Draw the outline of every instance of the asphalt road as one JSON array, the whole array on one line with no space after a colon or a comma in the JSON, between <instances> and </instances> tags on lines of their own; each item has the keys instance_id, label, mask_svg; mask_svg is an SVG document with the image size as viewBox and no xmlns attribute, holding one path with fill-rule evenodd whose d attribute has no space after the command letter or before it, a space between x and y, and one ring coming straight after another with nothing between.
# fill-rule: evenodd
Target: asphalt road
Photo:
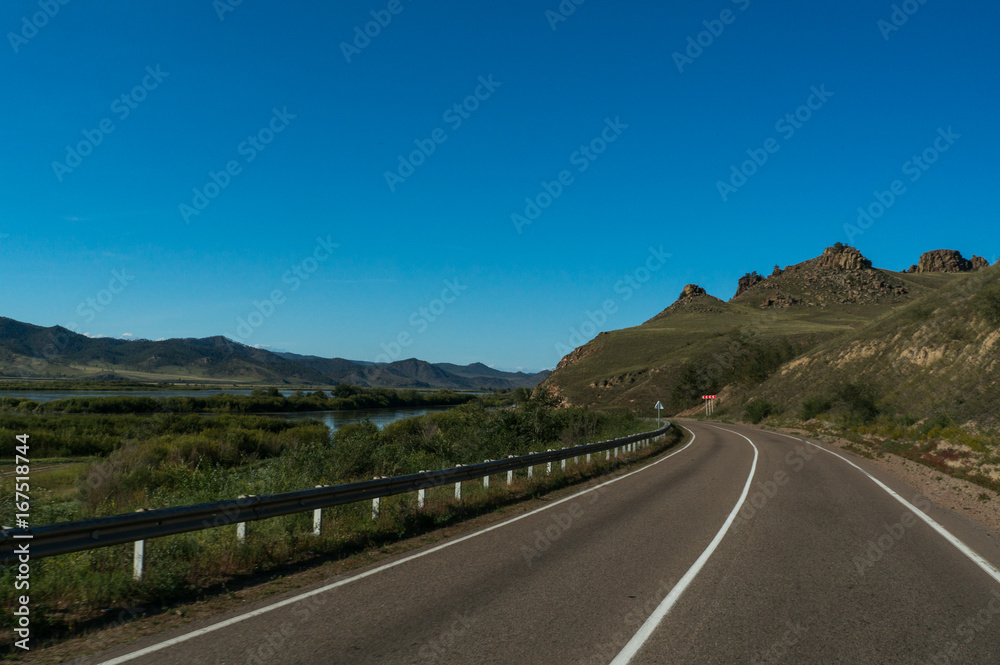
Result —
<instances>
[{"instance_id":1,"label":"asphalt road","mask_svg":"<svg viewBox=\"0 0 1000 665\"><path fill-rule=\"evenodd\" d=\"M661 456L656 463L541 507L517 518L398 557L303 590L129 644L89 658L88 663L192 664L339 663L636 663L1000 663L1000 540L964 518L937 508L910 489L872 470L863 459L843 453L837 456L801 440L744 427L685 423L697 437Z\"/></svg>"}]
</instances>

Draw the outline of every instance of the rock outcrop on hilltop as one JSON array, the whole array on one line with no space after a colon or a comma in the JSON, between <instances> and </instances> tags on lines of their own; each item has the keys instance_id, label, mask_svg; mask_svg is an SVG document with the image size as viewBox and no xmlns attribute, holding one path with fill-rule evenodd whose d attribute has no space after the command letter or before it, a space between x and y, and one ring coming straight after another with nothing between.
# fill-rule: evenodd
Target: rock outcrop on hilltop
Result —
<instances>
[{"instance_id":1,"label":"rock outcrop on hilltop","mask_svg":"<svg viewBox=\"0 0 1000 665\"><path fill-rule=\"evenodd\" d=\"M764 280L762 276L755 271L743 275L744 276L739 279L737 292L733 297L737 297L747 290L754 286L756 284ZM778 271L777 265L775 268Z\"/></svg>"},{"instance_id":2,"label":"rock outcrop on hilltop","mask_svg":"<svg viewBox=\"0 0 1000 665\"><path fill-rule=\"evenodd\" d=\"M802 303L801 300L792 296L780 292L775 295L767 297L760 305L761 309L775 307L782 308L791 307Z\"/></svg>"},{"instance_id":3,"label":"rock outcrop on hilltop","mask_svg":"<svg viewBox=\"0 0 1000 665\"><path fill-rule=\"evenodd\" d=\"M893 279L885 272L874 269L872 263L856 248L839 243L827 248L819 257L781 269L777 267L767 280L755 273L749 273L739 280L737 292L733 299L756 305L762 309L807 306L826 306L836 304L867 304L894 300L908 292L905 285Z\"/></svg>"},{"instance_id":4,"label":"rock outcrop on hilltop","mask_svg":"<svg viewBox=\"0 0 1000 665\"><path fill-rule=\"evenodd\" d=\"M815 267L822 268L845 270L862 270L871 269L873 265L871 261L862 255L860 251L853 247L849 246L845 246L838 243L838 245L826 248L823 254L816 259Z\"/></svg>"},{"instance_id":5,"label":"rock outcrop on hilltop","mask_svg":"<svg viewBox=\"0 0 1000 665\"><path fill-rule=\"evenodd\" d=\"M682 309L689 312L721 312L725 311L725 303L719 299L707 293L705 289L695 284L688 284L684 288L677 300L665 311L676 311Z\"/></svg>"},{"instance_id":6,"label":"rock outcrop on hilltop","mask_svg":"<svg viewBox=\"0 0 1000 665\"><path fill-rule=\"evenodd\" d=\"M989 267L989 263L985 258L974 255L971 260L965 259L959 251L942 249L925 252L921 256L918 264L909 268L906 272L911 273L928 273L932 272L955 273L970 272Z\"/></svg>"},{"instance_id":7,"label":"rock outcrop on hilltop","mask_svg":"<svg viewBox=\"0 0 1000 665\"><path fill-rule=\"evenodd\" d=\"M678 301L702 295L706 295L707 293L703 288L695 284L687 284L678 298Z\"/></svg>"},{"instance_id":8,"label":"rock outcrop on hilltop","mask_svg":"<svg viewBox=\"0 0 1000 665\"><path fill-rule=\"evenodd\" d=\"M707 293L705 289L695 284L687 284L675 302L647 322L654 321L670 314L682 311L686 312L717 313L725 312L727 306L725 302Z\"/></svg>"}]
</instances>

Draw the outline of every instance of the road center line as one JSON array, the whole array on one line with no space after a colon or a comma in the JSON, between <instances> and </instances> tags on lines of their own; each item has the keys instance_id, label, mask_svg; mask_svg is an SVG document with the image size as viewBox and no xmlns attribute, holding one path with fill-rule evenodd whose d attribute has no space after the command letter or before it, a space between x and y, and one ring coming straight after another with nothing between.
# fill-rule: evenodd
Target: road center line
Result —
<instances>
[{"instance_id":1,"label":"road center line","mask_svg":"<svg viewBox=\"0 0 1000 665\"><path fill-rule=\"evenodd\" d=\"M609 665L626 665L638 652L680 598L714 552L728 531L747 498L755 472L758 458L758 449L749 438L737 432L723 428L715 427L746 439L754 449L753 463L742 493L737 503L710 544L639 629Z\"/></svg>"},{"instance_id":2,"label":"road center line","mask_svg":"<svg viewBox=\"0 0 1000 665\"><path fill-rule=\"evenodd\" d=\"M927 524L996 581L1000 584L1000 571L980 555L934 520L898 494L886 485L853 462L841 455L809 441L778 432L772 433L808 444L820 450L839 458L859 471L909 510L916 516Z\"/></svg>"},{"instance_id":3,"label":"road center line","mask_svg":"<svg viewBox=\"0 0 1000 665\"><path fill-rule=\"evenodd\" d=\"M692 431L692 439L682 447L638 469L505 521L380 566L258 609L231 618L124 655L100 663L97 665L118 665L140 657L187 641L287 606L384 571L496 530L617 482L648 469L685 450L694 443L696 437Z\"/></svg>"}]
</instances>

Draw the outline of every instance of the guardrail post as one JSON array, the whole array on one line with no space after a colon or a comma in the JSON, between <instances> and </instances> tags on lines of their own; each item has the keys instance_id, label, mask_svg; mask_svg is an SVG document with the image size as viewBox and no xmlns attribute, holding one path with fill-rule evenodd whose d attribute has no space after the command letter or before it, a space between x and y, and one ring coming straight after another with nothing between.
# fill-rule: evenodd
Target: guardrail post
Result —
<instances>
[{"instance_id":1,"label":"guardrail post","mask_svg":"<svg viewBox=\"0 0 1000 665\"><path fill-rule=\"evenodd\" d=\"M534 466L530 464L527 468L527 479L531 479L533 475L533 470ZM529 454L533 455L534 453L533 452L529 453Z\"/></svg>"},{"instance_id":2,"label":"guardrail post","mask_svg":"<svg viewBox=\"0 0 1000 665\"><path fill-rule=\"evenodd\" d=\"M321 532L322 514L322 508L318 508L313 510L313 535L319 536ZM316 485L315 488L320 488L325 487L322 485Z\"/></svg>"},{"instance_id":3,"label":"guardrail post","mask_svg":"<svg viewBox=\"0 0 1000 665\"><path fill-rule=\"evenodd\" d=\"M586 462L587 464L591 463L591 453L587 453L586 458Z\"/></svg>"},{"instance_id":4,"label":"guardrail post","mask_svg":"<svg viewBox=\"0 0 1000 665\"><path fill-rule=\"evenodd\" d=\"M606 461L609 460L610 460L611 454L611 453L610 449L609 449L605 451L606 453Z\"/></svg>"},{"instance_id":5,"label":"guardrail post","mask_svg":"<svg viewBox=\"0 0 1000 665\"><path fill-rule=\"evenodd\" d=\"M145 540L139 540L134 543L133 576L134 580L141 581L144 573L144 564ZM140 509L135 512L144 512L145 509Z\"/></svg>"},{"instance_id":6,"label":"guardrail post","mask_svg":"<svg viewBox=\"0 0 1000 665\"><path fill-rule=\"evenodd\" d=\"M512 484L514 471L512 470L508 470L507 475L507 485L508 485ZM508 459L509 458L515 457L512 455L508 455Z\"/></svg>"},{"instance_id":7,"label":"guardrail post","mask_svg":"<svg viewBox=\"0 0 1000 665\"><path fill-rule=\"evenodd\" d=\"M379 517L380 511L380 497L376 497L372 499L372 509L371 513L373 521ZM377 480L381 477L375 476L377 477L373 477L374 480Z\"/></svg>"},{"instance_id":8,"label":"guardrail post","mask_svg":"<svg viewBox=\"0 0 1000 665\"><path fill-rule=\"evenodd\" d=\"M239 522L237 525L237 542L241 545L245 544L246 536L246 522ZM242 494L237 498L242 499L246 499L254 497L256 495L244 495Z\"/></svg>"},{"instance_id":9,"label":"guardrail post","mask_svg":"<svg viewBox=\"0 0 1000 665\"><path fill-rule=\"evenodd\" d=\"M462 497L461 481L457 481L455 484L455 499L460 501ZM459 464L456 468L464 465Z\"/></svg>"},{"instance_id":10,"label":"guardrail post","mask_svg":"<svg viewBox=\"0 0 1000 665\"><path fill-rule=\"evenodd\" d=\"M139 540L134 543L133 578L137 581L141 581L144 571L144 550L145 540Z\"/></svg>"},{"instance_id":11,"label":"guardrail post","mask_svg":"<svg viewBox=\"0 0 1000 665\"><path fill-rule=\"evenodd\" d=\"M564 472L566 470L566 466L567 462L566 458L561 459L561 470ZM565 450L565 447L563 447L562 450Z\"/></svg>"},{"instance_id":12,"label":"guardrail post","mask_svg":"<svg viewBox=\"0 0 1000 665\"><path fill-rule=\"evenodd\" d=\"M425 488L420 488L417 492L417 499L418 509L423 509L425 505ZM421 469L420 473L425 473L425 471Z\"/></svg>"},{"instance_id":13,"label":"guardrail post","mask_svg":"<svg viewBox=\"0 0 1000 665\"><path fill-rule=\"evenodd\" d=\"M485 489L489 489L490 477L487 473L487 475L483 477L483 486ZM492 461L493 460L488 459L483 461L487 463L488 463Z\"/></svg>"},{"instance_id":14,"label":"guardrail post","mask_svg":"<svg viewBox=\"0 0 1000 665\"><path fill-rule=\"evenodd\" d=\"M551 461L550 461L546 463L546 475L551 474L552 466L552 465ZM554 450L552 449L547 449L546 453L547 452L551 452Z\"/></svg>"}]
</instances>

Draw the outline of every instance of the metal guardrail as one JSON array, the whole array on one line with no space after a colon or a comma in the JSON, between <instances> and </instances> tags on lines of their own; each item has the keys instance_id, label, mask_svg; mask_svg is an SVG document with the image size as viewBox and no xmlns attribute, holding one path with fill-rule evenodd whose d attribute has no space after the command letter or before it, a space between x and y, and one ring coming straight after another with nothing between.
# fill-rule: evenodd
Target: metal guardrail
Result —
<instances>
[{"instance_id":1,"label":"metal guardrail","mask_svg":"<svg viewBox=\"0 0 1000 665\"><path fill-rule=\"evenodd\" d=\"M270 518L388 496L423 490L558 461L657 439L668 431L671 423L656 430L608 441L571 447L447 469L263 496L249 496L217 502L152 510L18 529L0 529L0 563L7 565L17 563L15 548L28 544L31 560L136 541L137 578L141 573L141 542L147 539Z\"/></svg>"}]
</instances>

